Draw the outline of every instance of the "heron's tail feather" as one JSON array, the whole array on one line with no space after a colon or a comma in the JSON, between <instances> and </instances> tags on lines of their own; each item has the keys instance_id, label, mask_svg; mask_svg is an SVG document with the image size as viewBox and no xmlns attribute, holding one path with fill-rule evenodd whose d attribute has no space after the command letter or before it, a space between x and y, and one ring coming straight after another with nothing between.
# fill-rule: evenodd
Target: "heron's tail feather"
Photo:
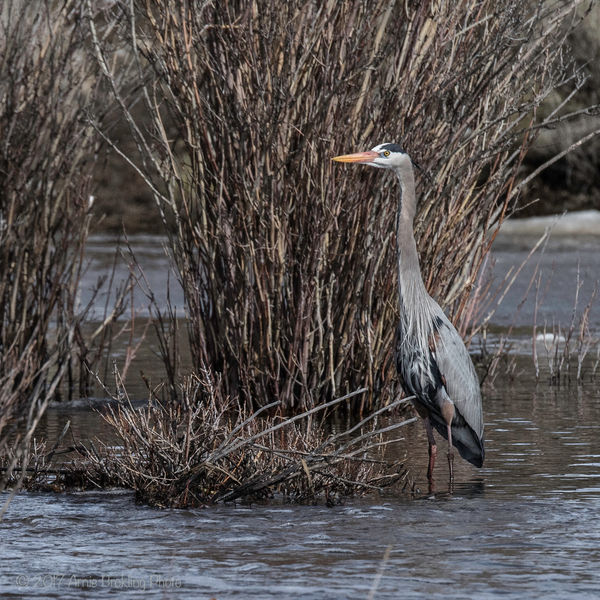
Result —
<instances>
[{"instance_id":1,"label":"heron's tail feather","mask_svg":"<svg viewBox=\"0 0 600 600\"><path fill-rule=\"evenodd\" d=\"M452 438L453 446L457 448L462 458L479 468L483 465L485 455L484 442L483 436L480 438L467 423L456 425L453 422L452 429ZM436 430L447 440L447 429L444 421L433 418L432 422Z\"/></svg>"}]
</instances>

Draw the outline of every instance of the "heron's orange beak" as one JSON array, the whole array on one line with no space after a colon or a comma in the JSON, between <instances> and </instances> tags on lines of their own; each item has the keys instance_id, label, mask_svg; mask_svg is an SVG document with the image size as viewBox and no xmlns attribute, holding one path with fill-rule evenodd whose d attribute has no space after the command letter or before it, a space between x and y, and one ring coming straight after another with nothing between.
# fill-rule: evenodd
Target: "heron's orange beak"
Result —
<instances>
[{"instance_id":1,"label":"heron's orange beak","mask_svg":"<svg viewBox=\"0 0 600 600\"><path fill-rule=\"evenodd\" d=\"M371 151L367 151L358 153L338 156L332 158L332 160L339 162L358 163L366 164L371 162L379 156L378 152Z\"/></svg>"}]
</instances>

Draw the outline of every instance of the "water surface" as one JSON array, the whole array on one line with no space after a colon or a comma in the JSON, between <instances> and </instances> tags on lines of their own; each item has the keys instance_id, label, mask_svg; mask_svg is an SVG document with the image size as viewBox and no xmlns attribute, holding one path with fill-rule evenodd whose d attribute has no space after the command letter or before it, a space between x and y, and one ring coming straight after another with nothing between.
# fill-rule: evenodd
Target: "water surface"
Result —
<instances>
[{"instance_id":1,"label":"water surface","mask_svg":"<svg viewBox=\"0 0 600 600\"><path fill-rule=\"evenodd\" d=\"M444 447L440 442L435 493L429 493L424 476L427 459L425 438L419 423L409 426L404 444L410 448L410 466L420 490L415 496L392 495L347 501L342 506L222 506L193 510L159 510L136 505L128 492L92 492L55 495L23 493L13 501L1 526L0 577L4 597L79 598L83 588L93 588L92 598L109 598L124 595L129 598L344 598L367 598L380 570L381 574L375 598L599 598L600 589L600 395L595 386L558 388L521 379L517 386L500 379L485 395L487 457L481 471L457 459L455 492L448 493ZM384 564L383 557L389 546L389 558Z\"/></svg>"},{"instance_id":2,"label":"water surface","mask_svg":"<svg viewBox=\"0 0 600 600\"><path fill-rule=\"evenodd\" d=\"M402 598L431 598L596 599L600 597L600 395L597 384L566 387L548 386L548 372L535 381L530 356L516 354L510 377L501 373L485 386L486 463L480 471L457 458L455 489L449 494L444 443L440 441L435 490L429 491L425 477L428 449L420 422L403 429L405 440L391 450L401 456L407 452L417 491L414 495L397 494L349 500L340 506L228 505L194 510L159 510L136 505L128 492L91 492L54 495L23 493L14 499L0 527L0 587L4 598L128 598L309 599ZM540 318L563 323L571 318L574 272L586 275L582 296L589 293L600 270L600 242L596 238L576 247L563 239L546 249L541 266L553 276ZM76 438L108 435L101 420L84 400L72 405L52 405L40 426L39 434L53 439L69 419ZM524 303L521 313L516 311L531 275L525 269L494 318L496 326L531 325L531 304ZM494 273L500 279L511 265L519 264L534 242L502 237L494 249ZM152 281L159 281L169 266L156 239L140 254ZM90 287L108 259L105 243L100 240L86 279ZM600 322L595 311L591 315L592 334L597 335ZM152 370L151 351L139 357ZM175 285L172 296L179 307L183 300ZM144 307L144 295L136 292L136 306Z\"/></svg>"}]
</instances>

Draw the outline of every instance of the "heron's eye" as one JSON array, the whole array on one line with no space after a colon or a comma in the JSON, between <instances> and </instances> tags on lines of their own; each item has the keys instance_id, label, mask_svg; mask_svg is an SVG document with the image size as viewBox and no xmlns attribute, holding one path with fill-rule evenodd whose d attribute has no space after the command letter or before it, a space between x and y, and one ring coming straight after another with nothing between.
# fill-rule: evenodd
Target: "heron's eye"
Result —
<instances>
[{"instance_id":1,"label":"heron's eye","mask_svg":"<svg viewBox=\"0 0 600 600\"><path fill-rule=\"evenodd\" d=\"M390 151L387 150L383 152L383 156L386 157L388 157L390 155Z\"/></svg>"}]
</instances>

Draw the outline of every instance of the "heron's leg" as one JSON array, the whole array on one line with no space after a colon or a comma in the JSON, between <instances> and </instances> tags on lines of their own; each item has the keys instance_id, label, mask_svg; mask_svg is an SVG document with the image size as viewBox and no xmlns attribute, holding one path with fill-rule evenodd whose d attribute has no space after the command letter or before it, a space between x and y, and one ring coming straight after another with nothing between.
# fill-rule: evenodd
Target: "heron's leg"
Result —
<instances>
[{"instance_id":1,"label":"heron's leg","mask_svg":"<svg viewBox=\"0 0 600 600\"><path fill-rule=\"evenodd\" d=\"M437 452L437 448L434 436L433 431L429 417L428 416L424 418L424 423L428 439L429 461L427 474L428 480L432 481L433 477L433 473Z\"/></svg>"},{"instance_id":2,"label":"heron's leg","mask_svg":"<svg viewBox=\"0 0 600 600\"><path fill-rule=\"evenodd\" d=\"M451 423L447 423L448 448L448 455L447 453L449 468L449 478L451 484L453 481L453 469L454 453L452 441Z\"/></svg>"},{"instance_id":3,"label":"heron's leg","mask_svg":"<svg viewBox=\"0 0 600 600\"><path fill-rule=\"evenodd\" d=\"M442 415L446 423L447 427L448 451L449 479L451 485L453 481L453 467L454 453L452 441L452 436L451 425L454 417L455 409L454 405L451 401L447 400L442 403L441 410Z\"/></svg>"}]
</instances>

